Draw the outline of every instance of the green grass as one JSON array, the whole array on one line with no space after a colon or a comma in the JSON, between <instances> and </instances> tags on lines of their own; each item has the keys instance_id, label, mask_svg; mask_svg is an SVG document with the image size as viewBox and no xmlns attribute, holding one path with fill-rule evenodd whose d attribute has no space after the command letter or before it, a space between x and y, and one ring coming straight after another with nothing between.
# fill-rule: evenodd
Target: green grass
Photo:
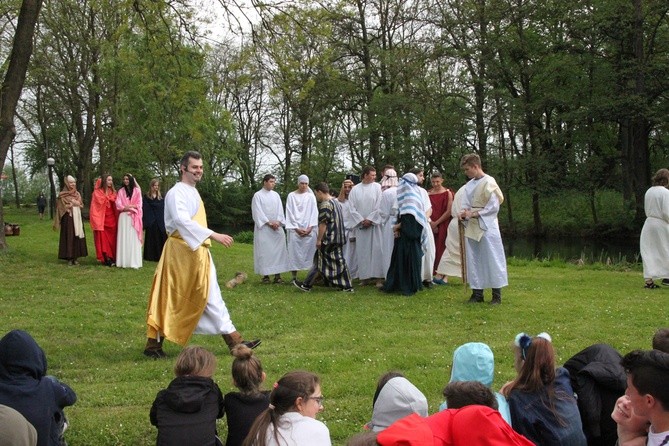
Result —
<instances>
[{"instance_id":1,"label":"green grass","mask_svg":"<svg viewBox=\"0 0 669 446\"><path fill-rule=\"evenodd\" d=\"M237 243L231 248L212 247L222 285L238 271L250 273L248 282L232 290L224 289L224 297L237 328L248 337L262 337L263 345L257 350L268 376L267 388L286 371L305 368L321 375L326 408L320 417L328 425L334 445L342 445L371 418L371 402L378 376L389 370L400 370L426 395L432 412L438 410L442 388L449 379L452 354L456 346L472 340L488 343L496 355L496 389L513 377L511 342L518 331L551 333L561 363L589 344L606 341L624 353L636 348L649 348L651 336L658 327L667 325L666 312L669 289L645 290L639 266L579 266L553 260L539 261L509 260L509 287L504 290L503 306L464 305L467 296L459 284L427 290L409 298L382 294L374 289L358 287L353 295L316 288L308 295L289 285L261 285L253 272L252 245ZM181 348L167 343L168 361L152 361L143 357L146 302L156 263L146 263L141 270L112 269L96 265L90 227L86 225L90 255L76 268L57 260L58 233L52 231L50 222L38 220L35 212L5 208L5 220L21 225L21 236L6 238L10 249L0 254L0 334L15 328L28 330L47 353L50 373L67 383L78 393L79 401L66 411L72 424L66 435L70 445L155 445L155 428L150 425L148 415L154 396L171 381L173 361ZM219 359L215 379L224 393L231 390L230 357L221 337L194 336L191 342L211 349ZM225 434L225 421L219 421L219 433Z\"/></svg>"}]
</instances>

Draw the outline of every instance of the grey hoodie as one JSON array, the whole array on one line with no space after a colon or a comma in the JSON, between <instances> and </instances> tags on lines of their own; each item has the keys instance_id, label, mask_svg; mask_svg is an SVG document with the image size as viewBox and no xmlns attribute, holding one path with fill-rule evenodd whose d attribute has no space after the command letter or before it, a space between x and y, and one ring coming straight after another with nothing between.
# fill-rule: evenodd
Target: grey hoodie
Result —
<instances>
[{"instance_id":1,"label":"grey hoodie","mask_svg":"<svg viewBox=\"0 0 669 446\"><path fill-rule=\"evenodd\" d=\"M415 413L423 417L428 416L428 405L427 400L423 393L404 377L396 377L389 380L384 386L380 392L373 408L373 413L371 422L367 424L367 427L374 432L379 432L387 428L394 422L411 414Z\"/></svg>"}]
</instances>

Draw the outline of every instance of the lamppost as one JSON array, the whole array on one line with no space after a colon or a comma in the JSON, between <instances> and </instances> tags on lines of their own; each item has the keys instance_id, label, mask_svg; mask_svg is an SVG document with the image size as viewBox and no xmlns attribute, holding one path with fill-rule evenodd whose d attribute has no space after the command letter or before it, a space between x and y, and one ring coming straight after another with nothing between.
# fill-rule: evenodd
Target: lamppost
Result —
<instances>
[{"instance_id":1,"label":"lamppost","mask_svg":"<svg viewBox=\"0 0 669 446\"><path fill-rule=\"evenodd\" d=\"M55 159L52 157L48 157L46 161L48 168L48 173L50 184L50 201L49 205L50 211L50 217L52 221L54 217L54 206L56 198L55 184L53 178L53 170L55 163Z\"/></svg>"}]
</instances>

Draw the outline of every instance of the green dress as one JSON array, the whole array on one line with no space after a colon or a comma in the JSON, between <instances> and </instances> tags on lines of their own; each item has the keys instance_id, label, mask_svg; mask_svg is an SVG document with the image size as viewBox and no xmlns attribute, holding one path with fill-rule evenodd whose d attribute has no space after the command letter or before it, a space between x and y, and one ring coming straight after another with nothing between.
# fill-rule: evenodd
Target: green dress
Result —
<instances>
[{"instance_id":1,"label":"green dress","mask_svg":"<svg viewBox=\"0 0 669 446\"><path fill-rule=\"evenodd\" d=\"M410 214L405 214L400 216L399 222L401 223L400 236L395 239L390 265L383 290L387 292L394 292L398 291L407 296L412 295L423 288L422 281L422 270L421 265L423 253L421 246L421 236L424 228L416 221L414 216Z\"/></svg>"}]
</instances>

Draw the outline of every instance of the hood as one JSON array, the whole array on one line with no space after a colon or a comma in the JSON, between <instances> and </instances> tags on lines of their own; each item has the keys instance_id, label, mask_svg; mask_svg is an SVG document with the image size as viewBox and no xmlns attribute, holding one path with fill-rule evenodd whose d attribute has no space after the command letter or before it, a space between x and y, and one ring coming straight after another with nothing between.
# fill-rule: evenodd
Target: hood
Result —
<instances>
[{"instance_id":1,"label":"hood","mask_svg":"<svg viewBox=\"0 0 669 446\"><path fill-rule=\"evenodd\" d=\"M176 412L187 413L194 413L200 411L208 394L212 392L214 384L212 379L203 377L193 376L179 377L173 380L165 391L164 396L164 400L168 407Z\"/></svg>"},{"instance_id":2,"label":"hood","mask_svg":"<svg viewBox=\"0 0 669 446\"><path fill-rule=\"evenodd\" d=\"M396 421L413 413L415 413L423 417L427 416L428 410L428 405L427 400L423 393L404 377L397 377L389 380L382 389L374 405L372 419L368 426L372 431L377 432L382 431Z\"/></svg>"},{"instance_id":3,"label":"hood","mask_svg":"<svg viewBox=\"0 0 669 446\"><path fill-rule=\"evenodd\" d=\"M23 378L30 378L38 380L45 376L47 368L47 362L46 357L43 351L36 342L27 332L20 330L12 330L3 337L0 341L0 380L7 381Z\"/></svg>"},{"instance_id":4,"label":"hood","mask_svg":"<svg viewBox=\"0 0 669 446\"><path fill-rule=\"evenodd\" d=\"M461 381L476 381L480 382L488 387L491 387L494 375L494 356L492 351L489 346L483 343L475 342L462 345L456 349L453 355L453 360L451 377L450 382Z\"/></svg>"}]
</instances>

